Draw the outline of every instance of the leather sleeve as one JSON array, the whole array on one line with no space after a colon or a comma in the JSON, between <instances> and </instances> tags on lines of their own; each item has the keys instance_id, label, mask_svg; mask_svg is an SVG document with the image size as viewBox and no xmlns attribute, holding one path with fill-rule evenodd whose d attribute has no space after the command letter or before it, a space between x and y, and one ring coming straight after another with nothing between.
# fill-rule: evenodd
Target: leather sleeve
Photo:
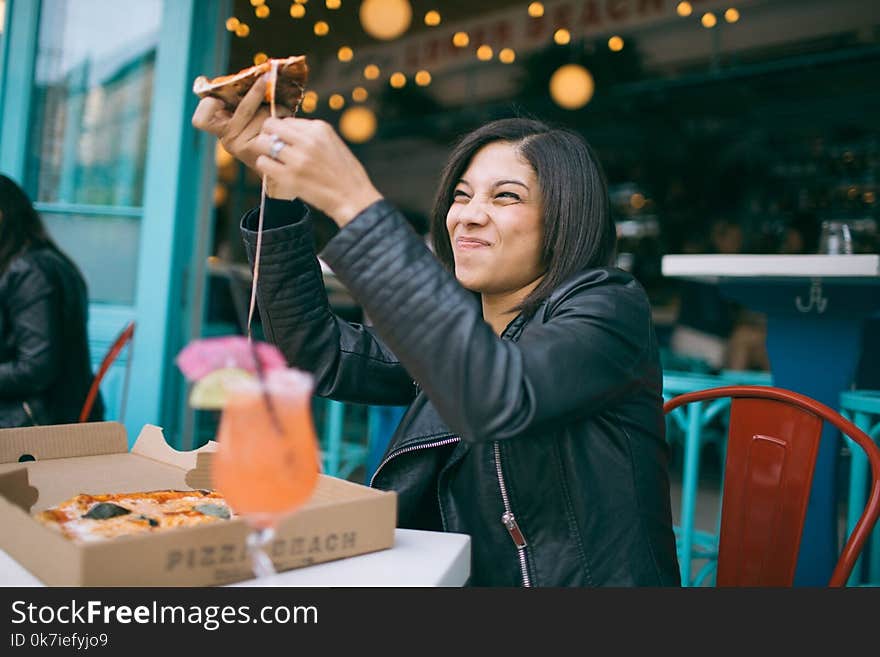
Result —
<instances>
[{"instance_id":1,"label":"leather sleeve","mask_svg":"<svg viewBox=\"0 0 880 657\"><path fill-rule=\"evenodd\" d=\"M290 365L314 373L317 395L349 402L385 405L404 405L412 401L416 391L412 379L396 357L369 328L341 320L331 310L324 287L321 268L316 256L310 218L306 206L299 202L269 201L263 226L276 226L263 232L262 250L258 289L258 303L266 337L280 348ZM253 266L256 249L258 208L244 216L242 231L249 260Z\"/></svg>"},{"instance_id":2,"label":"leather sleeve","mask_svg":"<svg viewBox=\"0 0 880 657\"><path fill-rule=\"evenodd\" d=\"M653 334L648 299L641 287L623 273L613 282L613 270L597 269L579 277L560 294L554 295L540 317L536 317L518 342L500 339L482 317L481 304L448 273L407 224L401 214L386 201L379 201L365 210L330 240L322 255L374 321L374 327L423 388L445 422L465 440L482 441L514 438L539 428L542 423L599 412L635 385Z\"/></svg>"},{"instance_id":3,"label":"leather sleeve","mask_svg":"<svg viewBox=\"0 0 880 657\"><path fill-rule=\"evenodd\" d=\"M55 381L60 369L61 353L59 293L41 271L26 260L21 259L10 266L4 304L7 310L6 341L11 347L9 360L0 363L0 397L19 399L25 399L49 388Z\"/></svg>"}]
</instances>

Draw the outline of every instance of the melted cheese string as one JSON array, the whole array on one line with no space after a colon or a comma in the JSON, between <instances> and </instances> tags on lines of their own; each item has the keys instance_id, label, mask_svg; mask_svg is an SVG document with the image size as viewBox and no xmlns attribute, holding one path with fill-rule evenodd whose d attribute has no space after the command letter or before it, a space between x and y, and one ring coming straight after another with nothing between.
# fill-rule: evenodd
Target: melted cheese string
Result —
<instances>
[{"instance_id":1,"label":"melted cheese string","mask_svg":"<svg viewBox=\"0 0 880 657\"><path fill-rule=\"evenodd\" d=\"M247 323L247 340L252 341L252 321L255 308L261 256L262 238L267 190L267 175L262 175L261 196L254 267L250 302ZM273 60L271 64L269 81L270 89L270 116L276 118L276 108L275 99L277 86L278 68L278 62Z\"/></svg>"}]
</instances>

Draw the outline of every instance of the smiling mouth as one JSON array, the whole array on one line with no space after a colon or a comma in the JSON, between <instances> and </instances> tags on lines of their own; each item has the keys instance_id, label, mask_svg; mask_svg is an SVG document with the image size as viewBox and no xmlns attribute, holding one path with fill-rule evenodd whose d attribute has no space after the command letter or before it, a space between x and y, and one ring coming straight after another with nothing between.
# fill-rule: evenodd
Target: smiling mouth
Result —
<instances>
[{"instance_id":1,"label":"smiling mouth","mask_svg":"<svg viewBox=\"0 0 880 657\"><path fill-rule=\"evenodd\" d=\"M461 237L456 239L456 244L459 248L466 249L482 248L492 246L489 242L475 238L467 238Z\"/></svg>"}]
</instances>

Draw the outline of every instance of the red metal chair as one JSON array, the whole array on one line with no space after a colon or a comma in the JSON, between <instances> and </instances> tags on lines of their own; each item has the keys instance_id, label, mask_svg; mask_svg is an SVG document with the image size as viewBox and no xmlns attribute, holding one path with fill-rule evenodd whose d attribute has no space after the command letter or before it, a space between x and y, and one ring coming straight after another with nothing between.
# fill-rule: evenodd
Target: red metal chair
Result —
<instances>
[{"instance_id":1,"label":"red metal chair","mask_svg":"<svg viewBox=\"0 0 880 657\"><path fill-rule=\"evenodd\" d=\"M716 585L721 586L792 586L815 465L824 420L831 423L865 451L871 468L872 478L869 499L843 549L829 582L829 586L844 586L880 513L880 449L865 433L834 410L806 396L783 389L765 386L729 386L682 394L664 404L664 414L688 403L731 397L729 429L721 515Z\"/></svg>"},{"instance_id":2,"label":"red metal chair","mask_svg":"<svg viewBox=\"0 0 880 657\"><path fill-rule=\"evenodd\" d=\"M135 323L132 321L127 325L113 342L105 355L88 392L82 409L79 418L80 423L87 422L95 403L100 387L100 385L113 363L128 343L130 342L134 335Z\"/></svg>"}]
</instances>

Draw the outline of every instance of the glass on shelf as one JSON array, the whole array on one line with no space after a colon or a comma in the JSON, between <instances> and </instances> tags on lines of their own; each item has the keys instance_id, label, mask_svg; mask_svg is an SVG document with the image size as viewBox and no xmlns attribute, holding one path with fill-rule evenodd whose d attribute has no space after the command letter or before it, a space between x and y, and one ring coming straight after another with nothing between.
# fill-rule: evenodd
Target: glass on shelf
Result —
<instances>
[{"instance_id":1,"label":"glass on shelf","mask_svg":"<svg viewBox=\"0 0 880 657\"><path fill-rule=\"evenodd\" d=\"M847 222L840 220L824 220L821 225L821 230L819 242L819 253L827 255L848 255L853 253L853 245L851 228Z\"/></svg>"}]
</instances>

